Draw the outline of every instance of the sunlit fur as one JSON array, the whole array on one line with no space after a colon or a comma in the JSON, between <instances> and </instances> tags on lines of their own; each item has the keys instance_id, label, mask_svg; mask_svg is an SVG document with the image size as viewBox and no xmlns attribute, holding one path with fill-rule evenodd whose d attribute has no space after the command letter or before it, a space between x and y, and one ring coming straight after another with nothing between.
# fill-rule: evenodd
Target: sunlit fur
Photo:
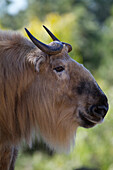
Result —
<instances>
[{"instance_id":1,"label":"sunlit fur","mask_svg":"<svg viewBox=\"0 0 113 170\"><path fill-rule=\"evenodd\" d=\"M60 152L69 152L72 146L74 146L75 136L77 128L80 124L80 119L78 114L78 110L80 109L85 111L85 107L97 102L97 98L94 99L90 94L84 94L81 96L77 94L76 88L79 84L82 79L93 82L94 86L97 88L96 82L90 72L86 69L80 64L70 58L67 51L67 47L64 47L61 53L53 56L49 56L37 48L32 42L27 39L16 33L10 32L0 32L0 169L3 170L13 167L14 168L15 155L17 155L17 148L23 139L29 144L32 142L32 138L34 134L41 137L48 146L53 149ZM64 65L65 69L62 73L58 73L53 69L60 65ZM50 43L53 44L54 42Z\"/></svg>"}]
</instances>

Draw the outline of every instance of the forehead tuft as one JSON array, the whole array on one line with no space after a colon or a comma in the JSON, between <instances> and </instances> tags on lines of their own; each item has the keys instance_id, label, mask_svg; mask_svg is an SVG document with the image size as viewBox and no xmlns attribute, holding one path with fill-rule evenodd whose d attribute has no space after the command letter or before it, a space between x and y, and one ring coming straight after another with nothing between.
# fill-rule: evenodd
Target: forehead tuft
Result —
<instances>
[{"instance_id":1,"label":"forehead tuft","mask_svg":"<svg viewBox=\"0 0 113 170\"><path fill-rule=\"evenodd\" d=\"M50 56L51 61L58 60L62 60L63 61L64 59L65 62L71 60L72 60L70 56L69 56L67 51L66 51L64 47L61 52L59 54L53 55Z\"/></svg>"}]
</instances>

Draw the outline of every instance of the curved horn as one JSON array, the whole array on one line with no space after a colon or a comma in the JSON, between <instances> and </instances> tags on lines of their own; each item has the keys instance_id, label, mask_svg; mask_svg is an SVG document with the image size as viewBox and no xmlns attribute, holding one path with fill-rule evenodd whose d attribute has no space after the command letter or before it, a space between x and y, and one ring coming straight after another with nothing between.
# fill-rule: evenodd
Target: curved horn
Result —
<instances>
[{"instance_id":1,"label":"curved horn","mask_svg":"<svg viewBox=\"0 0 113 170\"><path fill-rule=\"evenodd\" d=\"M68 47L68 52L72 51L72 46L70 44L63 42L61 43L65 45Z\"/></svg>"},{"instance_id":2,"label":"curved horn","mask_svg":"<svg viewBox=\"0 0 113 170\"><path fill-rule=\"evenodd\" d=\"M53 34L47 27L43 25L43 26L47 32L53 40L54 41L61 41L57 39Z\"/></svg>"},{"instance_id":3,"label":"curved horn","mask_svg":"<svg viewBox=\"0 0 113 170\"><path fill-rule=\"evenodd\" d=\"M60 42L56 42L56 46L50 46L43 43L38 40L25 28L25 30L29 37L36 46L44 52L50 55L52 55L60 53L63 47L63 44Z\"/></svg>"},{"instance_id":4,"label":"curved horn","mask_svg":"<svg viewBox=\"0 0 113 170\"><path fill-rule=\"evenodd\" d=\"M59 42L61 41L54 36L56 35L53 35L53 34L47 27L43 25L43 26L47 32L53 40L54 41L59 41ZM70 44L62 42L62 44L65 44L68 48L68 52L72 51L72 46Z\"/></svg>"}]
</instances>

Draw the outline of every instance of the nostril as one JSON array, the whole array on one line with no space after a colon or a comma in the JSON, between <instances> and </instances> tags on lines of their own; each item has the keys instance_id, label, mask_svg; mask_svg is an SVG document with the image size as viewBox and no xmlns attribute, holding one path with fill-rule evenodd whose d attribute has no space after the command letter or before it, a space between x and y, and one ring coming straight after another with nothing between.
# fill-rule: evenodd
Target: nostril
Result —
<instances>
[{"instance_id":1,"label":"nostril","mask_svg":"<svg viewBox=\"0 0 113 170\"><path fill-rule=\"evenodd\" d=\"M103 117L105 116L108 110L109 109L105 106L97 106L98 110L97 108L97 113L101 114Z\"/></svg>"},{"instance_id":2,"label":"nostril","mask_svg":"<svg viewBox=\"0 0 113 170\"><path fill-rule=\"evenodd\" d=\"M91 112L92 113L97 116L102 116L104 118L108 110L108 107L107 107L103 105L101 106L95 105L93 106L92 106L90 110Z\"/></svg>"}]
</instances>

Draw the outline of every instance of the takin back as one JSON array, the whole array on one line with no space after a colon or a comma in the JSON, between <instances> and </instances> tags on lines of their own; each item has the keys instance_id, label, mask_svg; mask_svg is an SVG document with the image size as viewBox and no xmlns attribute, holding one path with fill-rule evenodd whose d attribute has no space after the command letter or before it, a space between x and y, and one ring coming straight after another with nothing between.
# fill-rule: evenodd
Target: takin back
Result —
<instances>
[{"instance_id":1,"label":"takin back","mask_svg":"<svg viewBox=\"0 0 113 170\"><path fill-rule=\"evenodd\" d=\"M71 147L74 146L76 130L80 126L86 128L90 128L102 122L108 110L108 103L106 95L103 92L90 72L81 64L72 59L68 54L72 50L72 46L70 44L59 41L52 33L49 29L44 26L45 29L54 41L47 45L38 40L26 29L25 29L31 41L17 33L13 32L0 31L0 170L14 170L14 166L18 151L19 144L24 140L30 145L32 141L33 134L36 134L37 138L42 140L52 149L59 152L69 152Z\"/></svg>"}]
</instances>

